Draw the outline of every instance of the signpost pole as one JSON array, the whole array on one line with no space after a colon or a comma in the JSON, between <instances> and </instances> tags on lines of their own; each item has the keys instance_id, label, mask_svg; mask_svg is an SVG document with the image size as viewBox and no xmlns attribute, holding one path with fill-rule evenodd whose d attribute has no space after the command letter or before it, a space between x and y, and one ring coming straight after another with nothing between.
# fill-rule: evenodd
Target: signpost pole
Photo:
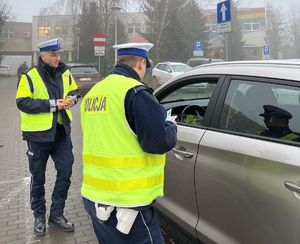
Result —
<instances>
[{"instance_id":1,"label":"signpost pole","mask_svg":"<svg viewBox=\"0 0 300 244\"><path fill-rule=\"evenodd\" d=\"M225 58L227 62L229 60L228 49L228 34L229 33L225 32Z\"/></svg>"},{"instance_id":2,"label":"signpost pole","mask_svg":"<svg viewBox=\"0 0 300 244\"><path fill-rule=\"evenodd\" d=\"M101 56L99 54L99 70L98 70L101 75L100 67L101 68L100 62Z\"/></svg>"}]
</instances>

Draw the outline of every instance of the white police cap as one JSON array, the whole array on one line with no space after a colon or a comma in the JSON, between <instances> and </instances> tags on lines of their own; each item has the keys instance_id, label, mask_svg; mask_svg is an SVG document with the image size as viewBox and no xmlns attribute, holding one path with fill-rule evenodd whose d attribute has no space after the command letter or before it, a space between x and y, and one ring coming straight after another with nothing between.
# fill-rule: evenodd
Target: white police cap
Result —
<instances>
[{"instance_id":1,"label":"white police cap","mask_svg":"<svg viewBox=\"0 0 300 244\"><path fill-rule=\"evenodd\" d=\"M61 42L62 42L62 38L56 38L54 39L48 40L44 42L38 44L37 47L38 48L40 49L40 52L58 52L62 51Z\"/></svg>"},{"instance_id":2,"label":"white police cap","mask_svg":"<svg viewBox=\"0 0 300 244\"><path fill-rule=\"evenodd\" d=\"M149 50L153 47L153 44L151 43L124 43L126 44L122 44L114 45L113 48L117 49L117 55L119 56L126 55L130 55L144 57L147 59L147 67L150 67L151 65L148 59L148 54Z\"/></svg>"}]
</instances>

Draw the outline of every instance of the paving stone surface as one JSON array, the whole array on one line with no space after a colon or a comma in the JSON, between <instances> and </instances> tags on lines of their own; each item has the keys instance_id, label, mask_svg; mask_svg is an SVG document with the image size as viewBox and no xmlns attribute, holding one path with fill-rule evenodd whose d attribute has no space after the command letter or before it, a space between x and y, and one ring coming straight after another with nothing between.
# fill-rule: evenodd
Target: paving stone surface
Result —
<instances>
[{"instance_id":1,"label":"paving stone surface","mask_svg":"<svg viewBox=\"0 0 300 244\"><path fill-rule=\"evenodd\" d=\"M47 236L39 237L33 235L33 217L29 202L30 174L28 168L28 162L25 154L27 149L26 143L22 140L20 128L20 116L15 103L15 96L17 81L17 77L13 77L5 78L0 77L0 102L1 106L0 111L0 244L19 244L23 243L28 244L74 244L81 243L94 244L98 243L87 215L83 207L80 191L82 177L81 170L81 136L79 104L73 108L74 120L72 126L72 130L73 152L75 157L75 161L73 167L72 181L65 209L65 216L75 224L75 233L65 233L49 227ZM56 177L56 172L54 166L53 161L49 160L47 165L46 182L46 192L47 218L49 215L49 209L51 202L51 197Z\"/></svg>"}]
</instances>

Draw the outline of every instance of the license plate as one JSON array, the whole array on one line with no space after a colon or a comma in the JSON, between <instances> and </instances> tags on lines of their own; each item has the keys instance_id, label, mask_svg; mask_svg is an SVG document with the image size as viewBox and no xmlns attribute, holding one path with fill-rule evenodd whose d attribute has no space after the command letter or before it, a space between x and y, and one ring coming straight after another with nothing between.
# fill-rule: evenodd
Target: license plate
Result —
<instances>
[{"instance_id":1,"label":"license plate","mask_svg":"<svg viewBox=\"0 0 300 244\"><path fill-rule=\"evenodd\" d=\"M80 78L80 81L91 81L91 78Z\"/></svg>"}]
</instances>

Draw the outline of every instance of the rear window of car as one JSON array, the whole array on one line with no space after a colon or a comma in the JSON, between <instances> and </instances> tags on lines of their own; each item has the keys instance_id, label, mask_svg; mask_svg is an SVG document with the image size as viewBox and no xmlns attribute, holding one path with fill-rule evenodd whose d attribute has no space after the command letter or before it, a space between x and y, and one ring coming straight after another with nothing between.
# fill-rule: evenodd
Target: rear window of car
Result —
<instances>
[{"instance_id":1,"label":"rear window of car","mask_svg":"<svg viewBox=\"0 0 300 244\"><path fill-rule=\"evenodd\" d=\"M95 67L91 66L75 66L71 67L71 73L74 74L81 74L92 73L96 73L97 71Z\"/></svg>"},{"instance_id":2,"label":"rear window of car","mask_svg":"<svg viewBox=\"0 0 300 244\"><path fill-rule=\"evenodd\" d=\"M208 60L189 60L187 64L192 67L193 67L204 64L208 63Z\"/></svg>"},{"instance_id":3,"label":"rear window of car","mask_svg":"<svg viewBox=\"0 0 300 244\"><path fill-rule=\"evenodd\" d=\"M225 101L220 122L220 128L227 130L266 137L271 137L276 139L300 142L300 115L298 111L300 110L300 87L270 83L258 82L243 80L232 80Z\"/></svg>"}]
</instances>

